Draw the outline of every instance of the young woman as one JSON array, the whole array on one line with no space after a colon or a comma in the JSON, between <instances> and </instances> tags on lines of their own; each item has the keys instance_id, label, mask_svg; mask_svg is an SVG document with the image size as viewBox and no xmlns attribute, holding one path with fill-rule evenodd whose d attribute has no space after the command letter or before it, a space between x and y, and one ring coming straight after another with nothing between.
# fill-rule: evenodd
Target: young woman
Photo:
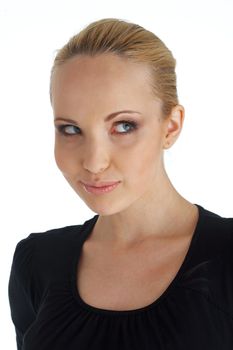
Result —
<instances>
[{"instance_id":1,"label":"young woman","mask_svg":"<svg viewBox=\"0 0 233 350\"><path fill-rule=\"evenodd\" d=\"M231 254L233 247L233 218L225 218L185 199L173 186L164 167L163 152L175 143L181 131L184 120L184 108L178 101L176 86L175 61L171 52L156 35L140 26L126 21L109 18L92 23L70 39L68 43L58 51L51 71L50 92L51 103L54 114L55 135L55 158L57 166L76 193L96 215L84 223L30 234L16 245L9 282L9 297L12 319L15 327L18 350L58 350L137 349L142 350L233 349L233 260Z\"/></svg>"}]
</instances>

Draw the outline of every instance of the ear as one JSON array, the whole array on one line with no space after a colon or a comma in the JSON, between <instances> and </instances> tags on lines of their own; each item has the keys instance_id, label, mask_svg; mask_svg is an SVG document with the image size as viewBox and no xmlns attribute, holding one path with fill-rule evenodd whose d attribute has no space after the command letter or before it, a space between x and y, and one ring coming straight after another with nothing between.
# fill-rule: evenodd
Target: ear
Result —
<instances>
[{"instance_id":1,"label":"ear","mask_svg":"<svg viewBox=\"0 0 233 350\"><path fill-rule=\"evenodd\" d=\"M183 106L178 104L172 108L171 112L165 121L164 129L163 148L166 149L171 147L175 142L178 137L182 129L183 124L185 115L185 111Z\"/></svg>"}]
</instances>

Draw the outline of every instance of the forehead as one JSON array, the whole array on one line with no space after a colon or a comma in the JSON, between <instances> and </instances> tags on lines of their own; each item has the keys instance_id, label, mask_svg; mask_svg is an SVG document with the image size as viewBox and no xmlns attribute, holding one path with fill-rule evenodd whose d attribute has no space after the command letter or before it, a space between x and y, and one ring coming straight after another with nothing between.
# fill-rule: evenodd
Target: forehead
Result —
<instances>
[{"instance_id":1,"label":"forehead","mask_svg":"<svg viewBox=\"0 0 233 350\"><path fill-rule=\"evenodd\" d=\"M145 63L138 63L124 57L120 57L114 54L107 53L96 56L79 55L70 59L55 69L51 84L52 96L52 105L55 110L68 109L73 109L100 108L104 105L107 108L113 104L115 109L125 109L136 108L140 108L140 104L154 100L156 96L153 96L150 84L150 69Z\"/></svg>"},{"instance_id":2,"label":"forehead","mask_svg":"<svg viewBox=\"0 0 233 350\"><path fill-rule=\"evenodd\" d=\"M58 82L62 89L61 83L67 87L78 89L98 87L106 87L106 89L117 84L119 85L132 84L136 86L142 86L145 88L148 83L149 73L149 67L145 64L141 63L137 63L124 57L120 57L114 54L107 53L91 57L87 55L79 55L70 59L63 64L57 67L54 73L53 84L57 89L56 82Z\"/></svg>"}]
</instances>

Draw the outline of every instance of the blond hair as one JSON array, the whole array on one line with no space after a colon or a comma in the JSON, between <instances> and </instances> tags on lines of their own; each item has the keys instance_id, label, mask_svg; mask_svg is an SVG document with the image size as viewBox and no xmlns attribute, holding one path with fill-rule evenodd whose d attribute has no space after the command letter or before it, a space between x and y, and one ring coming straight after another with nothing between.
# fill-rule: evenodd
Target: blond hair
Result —
<instances>
[{"instance_id":1,"label":"blond hair","mask_svg":"<svg viewBox=\"0 0 233 350\"><path fill-rule=\"evenodd\" d=\"M173 107L178 104L178 100L176 84L176 75L175 71L176 61L171 52L166 46L155 34L136 24L124 20L113 18L106 18L91 23L77 34L70 38L68 42L60 49L55 57L50 78L50 101L52 100L51 83L54 70L60 65L64 63L72 57L83 54L91 56L104 53L113 53L121 57L126 57L136 62L146 63L150 67L151 75L151 85L152 91L156 97L160 98L162 102L162 111L165 117L168 115Z\"/></svg>"}]
</instances>

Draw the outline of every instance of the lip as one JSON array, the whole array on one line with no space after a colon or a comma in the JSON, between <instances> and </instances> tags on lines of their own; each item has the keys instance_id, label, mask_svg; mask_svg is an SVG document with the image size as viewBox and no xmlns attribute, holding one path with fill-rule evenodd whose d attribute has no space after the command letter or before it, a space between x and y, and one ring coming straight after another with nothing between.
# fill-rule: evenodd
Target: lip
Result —
<instances>
[{"instance_id":1,"label":"lip","mask_svg":"<svg viewBox=\"0 0 233 350\"><path fill-rule=\"evenodd\" d=\"M89 187L100 188L114 185L120 182L121 181L107 181L109 182L105 182L89 183L83 182L81 183Z\"/></svg>"},{"instance_id":2,"label":"lip","mask_svg":"<svg viewBox=\"0 0 233 350\"><path fill-rule=\"evenodd\" d=\"M98 187L94 186L89 186L83 183L82 183L85 190L86 191L93 194L100 194L107 193L112 191L119 185L120 181L116 182L112 182L112 185ZM108 183L109 185L109 182Z\"/></svg>"}]
</instances>

